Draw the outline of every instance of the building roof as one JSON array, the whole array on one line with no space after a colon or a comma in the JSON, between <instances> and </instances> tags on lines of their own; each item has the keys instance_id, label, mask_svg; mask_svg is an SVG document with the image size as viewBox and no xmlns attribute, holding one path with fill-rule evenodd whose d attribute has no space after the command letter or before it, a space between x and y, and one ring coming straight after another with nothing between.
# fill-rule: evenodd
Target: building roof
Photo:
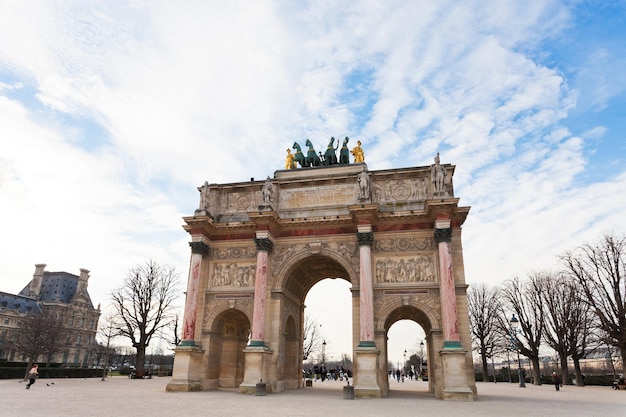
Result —
<instances>
[{"instance_id":1,"label":"building roof","mask_svg":"<svg viewBox=\"0 0 626 417\"><path fill-rule=\"evenodd\" d=\"M22 314L40 313L41 311L37 300L32 298L20 295L16 295L0 292L0 310L12 310Z\"/></svg>"},{"instance_id":2,"label":"building roof","mask_svg":"<svg viewBox=\"0 0 626 417\"><path fill-rule=\"evenodd\" d=\"M79 277L73 274L65 272L49 272L45 271L43 275L41 291L39 297L39 301L44 302L58 302L67 304L71 303L76 293ZM30 283L20 291L19 295L25 295L29 293ZM83 294L87 299L88 306L93 309L93 304L88 294Z\"/></svg>"}]
</instances>

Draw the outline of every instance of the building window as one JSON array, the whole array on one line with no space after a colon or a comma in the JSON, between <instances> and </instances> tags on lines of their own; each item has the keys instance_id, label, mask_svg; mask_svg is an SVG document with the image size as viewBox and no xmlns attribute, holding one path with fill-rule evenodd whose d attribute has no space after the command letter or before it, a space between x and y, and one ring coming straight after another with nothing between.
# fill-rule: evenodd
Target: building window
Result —
<instances>
[{"instance_id":1,"label":"building window","mask_svg":"<svg viewBox=\"0 0 626 417\"><path fill-rule=\"evenodd\" d=\"M82 328L83 328L85 323L85 319L83 318L81 318L79 323L79 327Z\"/></svg>"},{"instance_id":2,"label":"building window","mask_svg":"<svg viewBox=\"0 0 626 417\"><path fill-rule=\"evenodd\" d=\"M7 325L10 323L10 320L7 318L4 319L4 324Z\"/></svg>"},{"instance_id":3,"label":"building window","mask_svg":"<svg viewBox=\"0 0 626 417\"><path fill-rule=\"evenodd\" d=\"M77 335L76 344L79 345L80 345L81 341L81 336L83 335L79 334Z\"/></svg>"},{"instance_id":4,"label":"building window","mask_svg":"<svg viewBox=\"0 0 626 417\"><path fill-rule=\"evenodd\" d=\"M74 322L74 318L73 316L69 318L69 326L73 326Z\"/></svg>"}]
</instances>

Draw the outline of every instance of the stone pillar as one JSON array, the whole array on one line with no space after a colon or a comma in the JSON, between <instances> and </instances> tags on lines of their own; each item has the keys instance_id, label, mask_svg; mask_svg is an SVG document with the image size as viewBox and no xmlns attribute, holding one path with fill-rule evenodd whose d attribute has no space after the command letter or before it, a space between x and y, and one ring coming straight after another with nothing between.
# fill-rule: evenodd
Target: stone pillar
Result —
<instances>
[{"instance_id":1,"label":"stone pillar","mask_svg":"<svg viewBox=\"0 0 626 417\"><path fill-rule=\"evenodd\" d=\"M205 243L201 241L193 241L189 243L192 251L187 287L183 325L183 330L181 346L194 346L197 311L198 294L200 283L201 269L203 256L208 254L209 246Z\"/></svg>"},{"instance_id":2,"label":"stone pillar","mask_svg":"<svg viewBox=\"0 0 626 417\"><path fill-rule=\"evenodd\" d=\"M192 251L187 287L183 325L183 333L182 340L175 350L175 358L173 370L172 379L166 386L166 391L170 392L189 391L198 391L202 390L201 376L203 349L195 343L195 332L197 312L198 295L200 286L201 268L203 256L208 254L209 250L209 246L202 241L193 241L189 243Z\"/></svg>"},{"instance_id":3,"label":"stone pillar","mask_svg":"<svg viewBox=\"0 0 626 417\"><path fill-rule=\"evenodd\" d=\"M359 225L357 236L359 247L360 286L359 291L360 304L359 308L360 326L360 340L355 352L355 377L354 381L355 393L356 397L381 397L381 390L378 378L378 369L379 351L376 347L374 339L374 315L371 247L373 243L373 236L371 225Z\"/></svg>"},{"instance_id":4,"label":"stone pillar","mask_svg":"<svg viewBox=\"0 0 626 417\"><path fill-rule=\"evenodd\" d=\"M268 254L273 247L273 243L267 232L258 232L255 241L257 248L257 257L255 283L254 303L253 310L253 321L252 325L250 346L264 346L264 335L265 319L266 297Z\"/></svg>"},{"instance_id":5,"label":"stone pillar","mask_svg":"<svg viewBox=\"0 0 626 417\"><path fill-rule=\"evenodd\" d=\"M435 221L434 238L438 244L439 260L439 268L443 334L444 340L443 347L440 352L443 368L443 382L442 399L447 400L461 400L470 401L474 400L474 393L468 385L468 372L466 364L466 357L467 351L462 347L459 336L457 312L455 283L451 247L452 228L449 218L442 216Z\"/></svg>"},{"instance_id":6,"label":"stone pillar","mask_svg":"<svg viewBox=\"0 0 626 417\"><path fill-rule=\"evenodd\" d=\"M444 347L448 346L453 347L460 347L460 342L458 326L455 287L451 249L450 245L452 233L450 225L450 220L436 220L435 227L434 238L438 244L440 285L443 327L444 335Z\"/></svg>"},{"instance_id":7,"label":"stone pillar","mask_svg":"<svg viewBox=\"0 0 626 417\"><path fill-rule=\"evenodd\" d=\"M244 379L239 388L239 393L256 394L257 390L257 384L266 383L266 392L273 392L273 386L268 379L269 372L271 367L271 357L272 353L266 345L264 333L265 327L266 300L267 294L267 275L268 255L273 247L273 242L268 231L257 231L255 241L257 248L257 258L253 312L251 335L251 339L246 349L244 349L245 361Z\"/></svg>"}]
</instances>

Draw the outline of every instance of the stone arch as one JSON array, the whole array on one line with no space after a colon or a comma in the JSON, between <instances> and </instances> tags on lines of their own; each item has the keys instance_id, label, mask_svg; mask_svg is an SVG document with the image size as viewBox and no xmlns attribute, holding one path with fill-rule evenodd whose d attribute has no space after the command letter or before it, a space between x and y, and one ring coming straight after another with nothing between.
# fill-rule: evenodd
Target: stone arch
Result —
<instances>
[{"instance_id":1,"label":"stone arch","mask_svg":"<svg viewBox=\"0 0 626 417\"><path fill-rule=\"evenodd\" d=\"M287 292L303 302L309 290L319 281L326 278L340 278L352 283L353 288L358 286L358 274L342 256L335 251L327 250L323 250L317 253L302 251L295 254L292 259L288 261L275 284L275 288Z\"/></svg>"},{"instance_id":2,"label":"stone arch","mask_svg":"<svg viewBox=\"0 0 626 417\"><path fill-rule=\"evenodd\" d=\"M245 364L244 350L248 342L251 324L248 316L239 309L223 309L216 314L209 330L205 335L203 344L208 346L209 353L204 366L207 378L214 388L235 388L243 381Z\"/></svg>"},{"instance_id":3,"label":"stone arch","mask_svg":"<svg viewBox=\"0 0 626 417\"><path fill-rule=\"evenodd\" d=\"M398 302L394 302L389 304L379 318L378 323L381 326L379 332L384 334L384 338L381 342L381 348L385 365L388 363L388 333L393 324L401 320L410 320L416 323L423 328L426 335L426 350L423 355L428 359L428 367L434 368L434 364L431 359L439 360L432 348L433 321L436 320L432 311L423 304L421 305ZM441 385L438 376L430 371L428 379L430 392L435 393L438 386ZM389 392L390 389L389 380L385 379L384 391ZM386 369L381 369L381 374L386 375L388 370Z\"/></svg>"},{"instance_id":4,"label":"stone arch","mask_svg":"<svg viewBox=\"0 0 626 417\"><path fill-rule=\"evenodd\" d=\"M419 316L424 318L417 322L428 332L434 329L439 329L441 326L441 318L440 307L430 302L423 301L426 297L435 299L437 297L425 295L423 296L402 297L398 296L393 298L389 296L385 303L381 303L377 310L376 330L387 330L394 323L388 324L389 320L397 314L407 314L411 309L415 309L419 311ZM404 318L392 320L396 321Z\"/></svg>"}]
</instances>

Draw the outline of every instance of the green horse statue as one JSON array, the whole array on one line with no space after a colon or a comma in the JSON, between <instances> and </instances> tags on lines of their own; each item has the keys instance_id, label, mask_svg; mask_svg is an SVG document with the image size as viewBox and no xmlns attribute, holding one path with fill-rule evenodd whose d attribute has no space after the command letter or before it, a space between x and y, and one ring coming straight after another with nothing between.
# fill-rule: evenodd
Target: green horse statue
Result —
<instances>
[{"instance_id":1,"label":"green horse statue","mask_svg":"<svg viewBox=\"0 0 626 417\"><path fill-rule=\"evenodd\" d=\"M332 146L334 145L335 138L331 137L324 155L323 165L328 166L337 164L336 149L337 151L338 145L337 146L337 147Z\"/></svg>"},{"instance_id":2,"label":"green horse statue","mask_svg":"<svg viewBox=\"0 0 626 417\"><path fill-rule=\"evenodd\" d=\"M340 152L339 164L349 164L349 156L350 152L348 146L347 146L349 139L350 138L346 136L344 140L343 139L343 144L341 149Z\"/></svg>"},{"instance_id":3,"label":"green horse statue","mask_svg":"<svg viewBox=\"0 0 626 417\"><path fill-rule=\"evenodd\" d=\"M308 167L307 161L302 152L300 146L296 141L291 148L296 150L296 152L294 155L294 159L300 166L301 167Z\"/></svg>"},{"instance_id":4,"label":"green horse statue","mask_svg":"<svg viewBox=\"0 0 626 417\"><path fill-rule=\"evenodd\" d=\"M314 148L310 140L308 138L305 143L306 146L308 146L308 150L306 160L307 166L320 166L321 162L321 161Z\"/></svg>"}]
</instances>

